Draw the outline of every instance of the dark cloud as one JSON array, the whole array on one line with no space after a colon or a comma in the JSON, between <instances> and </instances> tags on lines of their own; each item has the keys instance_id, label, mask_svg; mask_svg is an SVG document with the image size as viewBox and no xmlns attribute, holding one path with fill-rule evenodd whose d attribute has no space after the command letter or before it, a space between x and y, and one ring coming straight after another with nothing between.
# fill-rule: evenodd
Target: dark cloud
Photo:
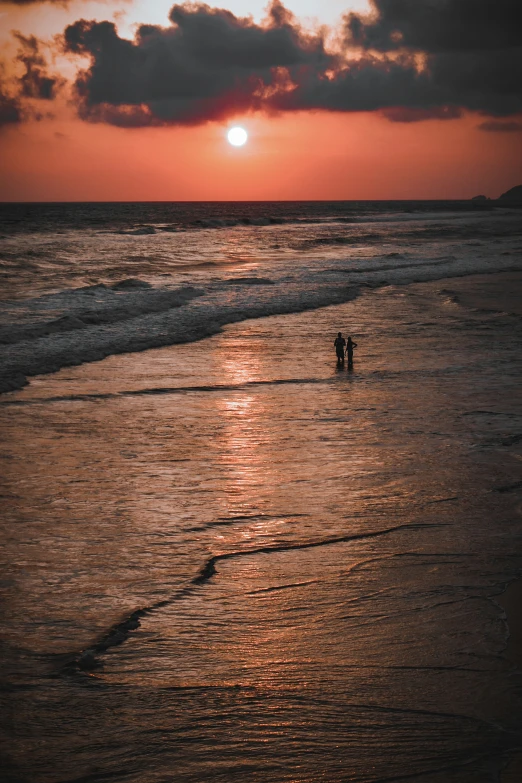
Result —
<instances>
[{"instance_id":1,"label":"dark cloud","mask_svg":"<svg viewBox=\"0 0 522 783\"><path fill-rule=\"evenodd\" d=\"M280 2L273 2L266 25L257 25L250 19L238 18L231 12L202 5L175 5L170 12L171 27L144 25L139 28L134 42L120 38L113 23L78 21L64 30L65 51L91 56L91 67L79 75L75 86L82 103L83 117L126 125L173 123L194 124L265 106L269 95L282 89L282 85L308 71L321 72L335 64L335 57L326 53L322 35L305 35Z\"/></svg>"},{"instance_id":2,"label":"dark cloud","mask_svg":"<svg viewBox=\"0 0 522 783\"><path fill-rule=\"evenodd\" d=\"M495 116L508 116L522 111L522 29L519 23L519 0L372 0L373 13L369 15L350 13L345 17L346 46L356 46L367 52L379 53L387 59L397 54L422 55L426 84L425 100L419 104L412 102L409 107L435 111L437 106L458 107Z\"/></svg>"},{"instance_id":3,"label":"dark cloud","mask_svg":"<svg viewBox=\"0 0 522 783\"><path fill-rule=\"evenodd\" d=\"M417 122L430 119L449 120L459 118L463 113L461 108L457 106L446 106L442 105L429 108L393 107L389 109L384 109L382 113L386 118L392 122L409 123Z\"/></svg>"},{"instance_id":4,"label":"dark cloud","mask_svg":"<svg viewBox=\"0 0 522 783\"><path fill-rule=\"evenodd\" d=\"M522 122L505 120L489 120L482 123L478 126L479 129L488 132L522 132Z\"/></svg>"},{"instance_id":5,"label":"dark cloud","mask_svg":"<svg viewBox=\"0 0 522 783\"><path fill-rule=\"evenodd\" d=\"M281 111L296 110L321 110L342 112L359 111L380 111L391 120L411 122L433 118L451 119L461 115L462 111L458 95L435 82L427 71L419 71L414 58L406 55L395 58L383 58L367 54L358 60L340 68L332 74L306 73L292 90L279 92L271 97L270 104Z\"/></svg>"},{"instance_id":6,"label":"dark cloud","mask_svg":"<svg viewBox=\"0 0 522 783\"><path fill-rule=\"evenodd\" d=\"M522 113L522 49L515 13L517 0L374 0L372 15L348 13L344 20L345 48L335 52L326 50L323 32L306 33L279 0L273 1L264 24L257 24L250 18L238 18L232 12L196 3L175 4L169 13L170 26L140 25L133 40L121 39L113 22L77 20L63 31L63 51L89 58L90 64L78 73L74 86L75 103L81 119L127 127L175 124L199 124L257 110L280 112L319 110L341 112L379 111L392 122L415 122L431 119L451 120L470 110L490 119L481 126L484 130L507 130ZM61 84L55 76L49 75L37 39L16 34L21 47L17 60L25 68L15 91L1 93L4 122L18 122L28 100L53 98Z\"/></svg>"},{"instance_id":7,"label":"dark cloud","mask_svg":"<svg viewBox=\"0 0 522 783\"><path fill-rule=\"evenodd\" d=\"M522 46L522 31L518 21L520 0L372 0L373 13L369 15L350 13L346 16L346 28L348 40L366 48L387 52L405 47L429 53L493 49Z\"/></svg>"},{"instance_id":8,"label":"dark cloud","mask_svg":"<svg viewBox=\"0 0 522 783\"><path fill-rule=\"evenodd\" d=\"M426 70L429 74L431 83L445 96L445 101L454 103L466 109L494 116L506 116L522 112L522 48L507 48L507 49L466 52L448 52L437 55L429 55L426 62Z\"/></svg>"},{"instance_id":9,"label":"dark cloud","mask_svg":"<svg viewBox=\"0 0 522 783\"><path fill-rule=\"evenodd\" d=\"M15 124L21 121L22 115L21 107L19 101L8 93L4 85L0 81L0 127L11 124Z\"/></svg>"},{"instance_id":10,"label":"dark cloud","mask_svg":"<svg viewBox=\"0 0 522 783\"><path fill-rule=\"evenodd\" d=\"M46 100L53 99L61 80L47 74L47 63L39 49L39 40L34 36L24 36L18 32L13 33L20 45L16 60L24 66L24 73L19 79L21 95L27 98L34 98Z\"/></svg>"},{"instance_id":11,"label":"dark cloud","mask_svg":"<svg viewBox=\"0 0 522 783\"><path fill-rule=\"evenodd\" d=\"M33 36L24 36L17 32L12 33L20 45L14 62L24 67L21 76L13 75L9 78L5 77L6 70L4 63L0 63L0 126L11 124L16 124L29 119L39 121L50 116L49 113L42 114L38 109L33 99L50 101L56 97L57 90L64 84L64 80L56 76L50 76L47 72L47 63L40 50L40 42Z\"/></svg>"},{"instance_id":12,"label":"dark cloud","mask_svg":"<svg viewBox=\"0 0 522 783\"><path fill-rule=\"evenodd\" d=\"M113 22L76 21L64 31L64 47L67 52L91 57L90 67L79 74L75 86L82 118L130 127L166 124L196 124L254 110L281 111L315 110L340 111L380 111L394 122L413 122L432 118L453 119L467 109L494 117L504 117L522 112L522 48L516 45L520 37L515 21L515 0L374 0L374 13L370 16L348 14L344 21L348 48L342 53L327 52L322 33L307 34L278 0L271 5L265 24L259 25L224 10L193 3L172 6L169 27L142 25L133 41L120 38ZM350 57L350 47L359 49L359 58Z\"/></svg>"}]
</instances>

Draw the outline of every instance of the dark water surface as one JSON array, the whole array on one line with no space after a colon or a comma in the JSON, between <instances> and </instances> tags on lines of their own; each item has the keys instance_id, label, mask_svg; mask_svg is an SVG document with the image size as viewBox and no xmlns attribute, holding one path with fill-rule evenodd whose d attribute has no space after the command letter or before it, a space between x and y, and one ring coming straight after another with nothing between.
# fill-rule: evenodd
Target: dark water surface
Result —
<instances>
[{"instance_id":1,"label":"dark water surface","mask_svg":"<svg viewBox=\"0 0 522 783\"><path fill-rule=\"evenodd\" d=\"M521 400L522 322L511 302L521 277L505 275L383 287L339 306L239 323L202 342L119 356L35 379L27 388L0 399L6 483L3 528L5 550L2 629L12 708L8 752L9 780L30 783L259 781L263 783L418 781L424 783L493 783L521 745L520 671L504 654L508 633L505 615L495 598L520 572ZM331 343L339 328L358 342L354 372L336 368Z\"/></svg>"},{"instance_id":2,"label":"dark water surface","mask_svg":"<svg viewBox=\"0 0 522 783\"><path fill-rule=\"evenodd\" d=\"M247 225L260 221L278 222L359 219L365 216L386 215L396 213L493 212L495 206L468 201L440 200L421 200L385 201L328 201L180 202L126 202L0 203L0 219L4 232L11 233L34 231L49 231L54 232L69 229L85 229L91 227L118 230L129 230L136 227L202 227L206 224L216 227L238 223Z\"/></svg>"},{"instance_id":3,"label":"dark water surface","mask_svg":"<svg viewBox=\"0 0 522 783\"><path fill-rule=\"evenodd\" d=\"M353 201L349 202L240 202L33 204L0 204L0 304L13 299L20 302L39 296L69 292L94 285L112 285L133 276L159 287L186 284L206 285L246 276L266 276L276 284L355 282L368 279L379 282L398 272L402 280L432 279L434 268L440 278L457 274L488 271L494 251L496 270L508 267L520 260L521 242L520 209L456 201ZM67 309L74 301L63 298L55 301L55 309Z\"/></svg>"}]
</instances>

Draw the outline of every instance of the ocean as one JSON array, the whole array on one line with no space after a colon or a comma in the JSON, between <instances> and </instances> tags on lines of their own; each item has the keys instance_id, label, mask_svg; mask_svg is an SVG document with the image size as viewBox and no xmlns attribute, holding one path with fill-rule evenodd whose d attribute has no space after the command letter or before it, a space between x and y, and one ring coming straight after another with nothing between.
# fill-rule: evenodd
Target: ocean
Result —
<instances>
[{"instance_id":1,"label":"ocean","mask_svg":"<svg viewBox=\"0 0 522 783\"><path fill-rule=\"evenodd\" d=\"M2 519L2 617L4 772L12 783L168 782L353 783L517 783L522 767L522 654L513 642L522 617L503 608L503 592L522 575L521 526L522 396L521 211L459 202L242 203L0 205L0 300ZM333 340L339 330L356 341L354 368L336 364Z\"/></svg>"}]
</instances>

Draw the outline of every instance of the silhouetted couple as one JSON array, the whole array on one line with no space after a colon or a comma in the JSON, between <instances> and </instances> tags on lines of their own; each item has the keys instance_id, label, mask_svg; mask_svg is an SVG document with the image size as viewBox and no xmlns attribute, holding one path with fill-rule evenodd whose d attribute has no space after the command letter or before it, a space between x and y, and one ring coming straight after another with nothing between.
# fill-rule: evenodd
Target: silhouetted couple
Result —
<instances>
[{"instance_id":1,"label":"silhouetted couple","mask_svg":"<svg viewBox=\"0 0 522 783\"><path fill-rule=\"evenodd\" d=\"M344 364L345 352L346 349L346 356L348 360L348 367L353 367L353 349L358 345L353 342L351 336L349 336L347 342L343 337L341 332L339 332L337 337L334 342L334 346L336 350L337 359L338 365Z\"/></svg>"}]
</instances>

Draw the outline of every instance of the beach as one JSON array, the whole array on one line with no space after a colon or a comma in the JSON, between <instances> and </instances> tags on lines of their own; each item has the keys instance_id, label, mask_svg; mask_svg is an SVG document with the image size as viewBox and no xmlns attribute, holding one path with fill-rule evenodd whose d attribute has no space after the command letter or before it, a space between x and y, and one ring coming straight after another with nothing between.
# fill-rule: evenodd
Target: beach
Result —
<instances>
[{"instance_id":1,"label":"beach","mask_svg":"<svg viewBox=\"0 0 522 783\"><path fill-rule=\"evenodd\" d=\"M81 3L62 0L0 0L0 539L0 783L522 783L522 135L521 42L515 0L282 0Z\"/></svg>"},{"instance_id":2,"label":"beach","mask_svg":"<svg viewBox=\"0 0 522 783\"><path fill-rule=\"evenodd\" d=\"M516 783L521 743L520 658L512 652L522 624L517 602L501 596L520 575L521 349L520 272L504 272L363 288L351 300L304 312L242 320L196 342L118 355L32 379L28 386L0 397L5 475L4 649L12 707L8 757L11 780L62 783L69 781L361 781L416 780L426 783ZM333 340L339 329L357 341L353 371L336 367Z\"/></svg>"}]
</instances>

